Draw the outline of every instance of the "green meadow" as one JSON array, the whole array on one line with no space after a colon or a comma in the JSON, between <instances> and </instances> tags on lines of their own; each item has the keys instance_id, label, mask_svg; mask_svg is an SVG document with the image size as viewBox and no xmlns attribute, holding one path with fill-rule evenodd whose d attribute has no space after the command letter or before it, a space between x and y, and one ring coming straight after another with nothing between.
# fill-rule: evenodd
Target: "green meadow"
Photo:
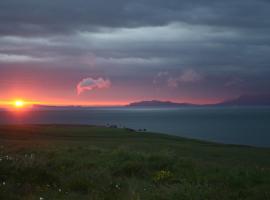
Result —
<instances>
[{"instance_id":1,"label":"green meadow","mask_svg":"<svg viewBox=\"0 0 270 200\"><path fill-rule=\"evenodd\" d=\"M19 125L13 126L1 125L0 130L0 200L111 200L208 200L221 200L270 199L270 149L212 143L153 133L137 132L131 130L90 126L54 125Z\"/></svg>"}]
</instances>

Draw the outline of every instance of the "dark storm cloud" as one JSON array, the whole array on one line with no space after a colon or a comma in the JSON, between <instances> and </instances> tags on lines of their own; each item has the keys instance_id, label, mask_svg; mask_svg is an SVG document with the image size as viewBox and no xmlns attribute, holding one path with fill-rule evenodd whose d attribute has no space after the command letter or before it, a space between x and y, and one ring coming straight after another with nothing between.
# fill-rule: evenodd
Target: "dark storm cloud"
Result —
<instances>
[{"instance_id":1,"label":"dark storm cloud","mask_svg":"<svg viewBox=\"0 0 270 200\"><path fill-rule=\"evenodd\" d=\"M179 21L191 24L231 27L248 29L255 28L265 30L270 28L269 15L270 5L268 1L258 0L248 0L226 1L221 0L213 1L208 0L204 1L199 1L191 0L187 1L171 0L166 1L162 0L138 0L134 1L128 0L116 0L112 1L102 0L59 0L55 1L35 0L0 0L0 35L38 35L75 32L79 30L97 30L102 27L118 28L123 27L160 26Z\"/></svg>"}]
</instances>

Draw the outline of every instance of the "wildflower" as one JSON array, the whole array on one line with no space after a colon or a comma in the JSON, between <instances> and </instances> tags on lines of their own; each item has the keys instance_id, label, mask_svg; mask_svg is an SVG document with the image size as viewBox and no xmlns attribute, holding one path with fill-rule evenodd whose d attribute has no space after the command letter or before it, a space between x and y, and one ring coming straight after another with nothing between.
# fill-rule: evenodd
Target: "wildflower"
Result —
<instances>
[{"instance_id":1,"label":"wildflower","mask_svg":"<svg viewBox=\"0 0 270 200\"><path fill-rule=\"evenodd\" d=\"M153 180L154 178L154 182L158 183L159 182L165 182L171 179L173 175L170 171L164 170L160 170L162 171L159 171L155 174Z\"/></svg>"},{"instance_id":2,"label":"wildflower","mask_svg":"<svg viewBox=\"0 0 270 200\"><path fill-rule=\"evenodd\" d=\"M58 191L61 192L62 191L59 187Z\"/></svg>"},{"instance_id":3,"label":"wildflower","mask_svg":"<svg viewBox=\"0 0 270 200\"><path fill-rule=\"evenodd\" d=\"M44 200L44 198L42 197L40 197L39 200Z\"/></svg>"},{"instance_id":4,"label":"wildflower","mask_svg":"<svg viewBox=\"0 0 270 200\"><path fill-rule=\"evenodd\" d=\"M6 182L4 181L3 180L2 185L6 185Z\"/></svg>"},{"instance_id":5,"label":"wildflower","mask_svg":"<svg viewBox=\"0 0 270 200\"><path fill-rule=\"evenodd\" d=\"M12 160L14 159L10 156L7 155L5 156L6 160Z\"/></svg>"},{"instance_id":6,"label":"wildflower","mask_svg":"<svg viewBox=\"0 0 270 200\"><path fill-rule=\"evenodd\" d=\"M116 184L115 187L118 189L120 189L120 185Z\"/></svg>"}]
</instances>

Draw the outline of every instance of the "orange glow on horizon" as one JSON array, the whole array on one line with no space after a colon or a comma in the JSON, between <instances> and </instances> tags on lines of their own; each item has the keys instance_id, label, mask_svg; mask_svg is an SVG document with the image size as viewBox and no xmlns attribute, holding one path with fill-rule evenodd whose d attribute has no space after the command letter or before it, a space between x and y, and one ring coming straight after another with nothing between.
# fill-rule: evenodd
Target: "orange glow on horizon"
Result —
<instances>
[{"instance_id":1,"label":"orange glow on horizon","mask_svg":"<svg viewBox=\"0 0 270 200\"><path fill-rule=\"evenodd\" d=\"M16 100L0 100L0 107L6 108L9 109L14 109L21 110L25 108L30 108L34 106L35 105L54 106L95 106L99 107L106 106L123 106L129 104L129 102L122 101L117 102L113 101L112 102L104 101L94 101L90 102L82 101L63 101L56 99L58 100L44 101L33 101L18 99L14 99Z\"/></svg>"},{"instance_id":2,"label":"orange glow on horizon","mask_svg":"<svg viewBox=\"0 0 270 200\"><path fill-rule=\"evenodd\" d=\"M18 110L22 110L30 108L35 102L28 101L20 99L16 99L14 100L0 100L0 107L3 108L10 110L14 110L14 109Z\"/></svg>"},{"instance_id":3,"label":"orange glow on horizon","mask_svg":"<svg viewBox=\"0 0 270 200\"><path fill-rule=\"evenodd\" d=\"M141 100L137 99L132 100L130 99L126 101L77 101L57 99L45 99L42 101L32 101L20 98L13 98L13 100L0 100L0 107L1 107L5 108L14 110L12 109L22 110L31 108L35 105L56 106L86 106L101 107L120 106L124 106L129 104L129 103L147 100L153 100L149 98ZM214 99L210 100L204 99L184 99L186 100L178 99L170 100L170 101L175 102L180 102L180 103L184 102L198 104L209 104L219 102L218 100ZM168 99L158 99L161 101L168 101Z\"/></svg>"}]
</instances>

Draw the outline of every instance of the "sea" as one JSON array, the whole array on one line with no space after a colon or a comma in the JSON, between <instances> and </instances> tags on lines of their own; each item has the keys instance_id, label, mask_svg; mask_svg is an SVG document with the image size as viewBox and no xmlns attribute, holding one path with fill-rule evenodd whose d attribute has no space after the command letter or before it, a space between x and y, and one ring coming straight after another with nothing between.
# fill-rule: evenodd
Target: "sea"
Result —
<instances>
[{"instance_id":1,"label":"sea","mask_svg":"<svg viewBox=\"0 0 270 200\"><path fill-rule=\"evenodd\" d=\"M149 132L155 132L184 137L228 144L233 144L254 146L261 147L270 147L270 107L194 107L172 108L151 108L147 107L141 108L119 107L110 108L107 107L103 108L96 108L52 110L31 110L19 112L0 110L0 124L72 124L95 125L109 126L114 125L121 127L131 128L136 130L145 129Z\"/></svg>"}]
</instances>

